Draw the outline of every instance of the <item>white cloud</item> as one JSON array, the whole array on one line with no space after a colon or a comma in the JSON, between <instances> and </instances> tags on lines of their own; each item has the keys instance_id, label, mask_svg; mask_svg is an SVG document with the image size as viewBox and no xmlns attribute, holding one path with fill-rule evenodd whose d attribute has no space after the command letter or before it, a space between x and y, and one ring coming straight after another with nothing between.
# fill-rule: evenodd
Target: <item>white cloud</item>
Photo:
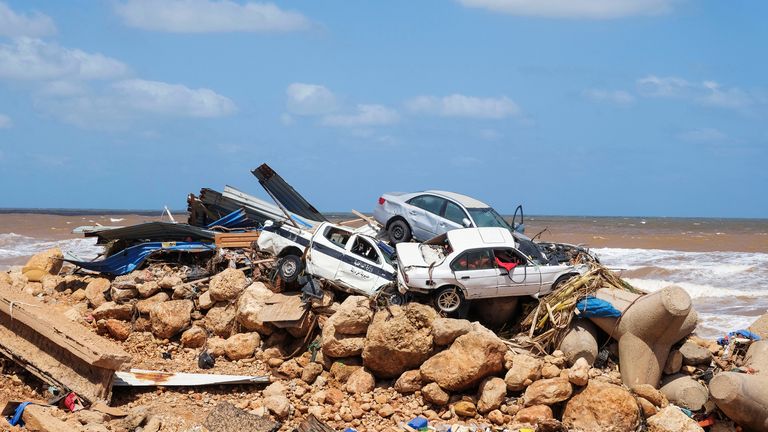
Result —
<instances>
[{"instance_id":1,"label":"white cloud","mask_svg":"<svg viewBox=\"0 0 768 432\"><path fill-rule=\"evenodd\" d=\"M83 80L116 78L125 75L128 71L128 67L119 61L98 53L92 54L76 49L70 49L38 39L28 38L17 38L9 44L0 44L0 78L19 80L49 80L68 79Z\"/></svg>"},{"instance_id":2,"label":"white cloud","mask_svg":"<svg viewBox=\"0 0 768 432\"><path fill-rule=\"evenodd\" d=\"M659 77L655 75L650 75L636 81L640 93L646 96L659 97L677 97L684 96L690 89L694 85L686 80L676 77Z\"/></svg>"},{"instance_id":3,"label":"white cloud","mask_svg":"<svg viewBox=\"0 0 768 432\"><path fill-rule=\"evenodd\" d=\"M131 79L115 83L113 87L125 103L138 111L183 117L219 117L228 115L237 110L234 102L228 98L206 88L192 89L183 85L137 79Z\"/></svg>"},{"instance_id":4,"label":"white cloud","mask_svg":"<svg viewBox=\"0 0 768 432\"><path fill-rule=\"evenodd\" d=\"M10 117L6 115L2 114L0 114L0 129L3 129L12 127L13 123Z\"/></svg>"},{"instance_id":5,"label":"white cloud","mask_svg":"<svg viewBox=\"0 0 768 432\"><path fill-rule=\"evenodd\" d=\"M56 33L56 26L51 18L39 12L34 12L30 14L22 14L14 12L5 2L0 2L0 36L18 37L23 36L37 37L50 35Z\"/></svg>"},{"instance_id":6,"label":"white cloud","mask_svg":"<svg viewBox=\"0 0 768 432\"><path fill-rule=\"evenodd\" d=\"M675 77L660 77L651 75L637 80L638 90L642 95L652 97L677 98L688 100L703 106L730 109L746 109L754 105L764 102L755 94L737 87L724 87L717 82L709 80L698 83Z\"/></svg>"},{"instance_id":7,"label":"white cloud","mask_svg":"<svg viewBox=\"0 0 768 432\"><path fill-rule=\"evenodd\" d=\"M633 104L635 100L634 96L626 91L620 90L590 89L588 89L582 92L583 97L594 102L609 103L621 106L627 106Z\"/></svg>"},{"instance_id":8,"label":"white cloud","mask_svg":"<svg viewBox=\"0 0 768 432\"><path fill-rule=\"evenodd\" d=\"M499 119L520 114L521 110L517 104L507 97L491 98L482 98L455 94L443 97L420 96L406 102L406 106L411 112L446 117L461 117L491 119Z\"/></svg>"},{"instance_id":9,"label":"white cloud","mask_svg":"<svg viewBox=\"0 0 768 432\"><path fill-rule=\"evenodd\" d=\"M610 19L638 15L656 15L666 13L672 10L672 5L676 0L458 0L463 6L486 9L490 11L514 15L550 18L569 18Z\"/></svg>"},{"instance_id":10,"label":"white cloud","mask_svg":"<svg viewBox=\"0 0 768 432\"><path fill-rule=\"evenodd\" d=\"M129 0L116 4L115 9L117 13L128 26L146 30L179 33L247 32L282 32L302 30L309 27L309 20L300 13L283 10L271 3L247 2L243 4L227 0Z\"/></svg>"},{"instance_id":11,"label":"white cloud","mask_svg":"<svg viewBox=\"0 0 768 432\"><path fill-rule=\"evenodd\" d=\"M399 121L399 114L395 110L381 105L369 104L358 104L356 108L355 112L351 114L344 114L328 115L323 117L321 124L328 126L349 127L378 126L393 124Z\"/></svg>"},{"instance_id":12,"label":"white cloud","mask_svg":"<svg viewBox=\"0 0 768 432\"><path fill-rule=\"evenodd\" d=\"M729 136L715 128L703 128L687 131L679 134L678 138L685 141L694 142L720 142L729 140Z\"/></svg>"},{"instance_id":13,"label":"white cloud","mask_svg":"<svg viewBox=\"0 0 768 432\"><path fill-rule=\"evenodd\" d=\"M337 107L337 101L335 95L327 88L321 85L300 83L292 83L286 88L287 104L287 108L291 113L299 115L318 115L327 114L334 111Z\"/></svg>"},{"instance_id":14,"label":"white cloud","mask_svg":"<svg viewBox=\"0 0 768 432\"><path fill-rule=\"evenodd\" d=\"M493 129L482 129L479 133L480 137L485 140L490 141L495 141L501 138L502 138L502 134L499 132Z\"/></svg>"},{"instance_id":15,"label":"white cloud","mask_svg":"<svg viewBox=\"0 0 768 432\"><path fill-rule=\"evenodd\" d=\"M696 99L702 105L715 107L735 109L746 108L754 103L753 97L743 90L738 88L731 88L723 89L717 82L711 81L704 81L701 86L705 89L705 94Z\"/></svg>"}]
</instances>

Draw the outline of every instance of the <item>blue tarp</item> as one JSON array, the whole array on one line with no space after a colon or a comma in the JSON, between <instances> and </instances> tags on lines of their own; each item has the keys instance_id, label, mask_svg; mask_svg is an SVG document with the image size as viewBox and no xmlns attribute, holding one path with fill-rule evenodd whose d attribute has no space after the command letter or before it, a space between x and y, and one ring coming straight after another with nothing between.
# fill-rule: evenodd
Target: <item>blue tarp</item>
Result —
<instances>
[{"instance_id":1,"label":"blue tarp","mask_svg":"<svg viewBox=\"0 0 768 432\"><path fill-rule=\"evenodd\" d=\"M577 302L576 307L583 317L588 318L597 317L595 318L614 317L621 317L621 312L613 307L609 302L591 296L587 296Z\"/></svg>"},{"instance_id":2,"label":"blue tarp","mask_svg":"<svg viewBox=\"0 0 768 432\"><path fill-rule=\"evenodd\" d=\"M729 333L724 337L717 340L718 345L727 345L730 343L730 339L736 337L740 337L750 339L754 341L760 341L762 337L750 331L745 329L737 330Z\"/></svg>"},{"instance_id":3,"label":"blue tarp","mask_svg":"<svg viewBox=\"0 0 768 432\"><path fill-rule=\"evenodd\" d=\"M206 226L207 229L213 229L217 227L221 227L229 229L252 227L256 226L258 224L248 218L244 209L240 208L211 223Z\"/></svg>"},{"instance_id":4,"label":"blue tarp","mask_svg":"<svg viewBox=\"0 0 768 432\"><path fill-rule=\"evenodd\" d=\"M148 242L133 246L125 249L100 261L77 261L64 258L64 260L85 269L101 273L118 276L129 273L137 268L151 255L160 251L197 252L215 251L215 245L209 243L197 242Z\"/></svg>"}]
</instances>

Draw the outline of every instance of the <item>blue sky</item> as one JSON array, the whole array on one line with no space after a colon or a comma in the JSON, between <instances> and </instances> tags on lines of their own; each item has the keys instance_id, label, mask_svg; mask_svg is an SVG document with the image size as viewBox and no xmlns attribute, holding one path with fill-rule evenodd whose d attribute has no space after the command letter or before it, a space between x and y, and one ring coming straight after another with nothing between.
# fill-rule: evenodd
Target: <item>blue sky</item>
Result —
<instances>
[{"instance_id":1,"label":"blue sky","mask_svg":"<svg viewBox=\"0 0 768 432\"><path fill-rule=\"evenodd\" d=\"M746 217L768 217L768 127L768 56L766 51L768 3L673 0L438 0L370 2L328 1L270 3L222 0L0 1L0 182L3 186L0 207L125 208L185 208L186 195L203 187L221 189L227 184L264 196L250 170L266 161L319 208L326 211L371 210L381 192L444 189L472 195L507 213L521 202L529 214Z\"/></svg>"}]
</instances>

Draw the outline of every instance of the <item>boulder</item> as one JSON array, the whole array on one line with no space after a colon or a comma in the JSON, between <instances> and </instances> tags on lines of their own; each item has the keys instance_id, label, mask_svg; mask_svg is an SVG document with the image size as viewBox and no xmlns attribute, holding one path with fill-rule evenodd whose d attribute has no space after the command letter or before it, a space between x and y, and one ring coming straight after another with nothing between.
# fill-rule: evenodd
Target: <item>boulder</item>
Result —
<instances>
[{"instance_id":1,"label":"boulder","mask_svg":"<svg viewBox=\"0 0 768 432\"><path fill-rule=\"evenodd\" d=\"M136 288L140 297L145 298L151 297L160 291L160 287L156 281L147 281L137 285L136 284Z\"/></svg>"},{"instance_id":2,"label":"boulder","mask_svg":"<svg viewBox=\"0 0 768 432\"><path fill-rule=\"evenodd\" d=\"M341 358L359 356L363 351L365 343L365 336L353 336L341 334L335 330L334 318L332 315L323 325L321 338L322 342L322 351L325 356L332 358Z\"/></svg>"},{"instance_id":3,"label":"boulder","mask_svg":"<svg viewBox=\"0 0 768 432\"><path fill-rule=\"evenodd\" d=\"M703 428L699 426L697 422L685 414L678 408L674 406L668 406L647 419L648 432L704 432Z\"/></svg>"},{"instance_id":4,"label":"boulder","mask_svg":"<svg viewBox=\"0 0 768 432\"><path fill-rule=\"evenodd\" d=\"M675 374L664 378L660 391L669 401L676 405L695 411L700 410L709 398L709 393L707 388L698 381L687 375L681 374Z\"/></svg>"},{"instance_id":5,"label":"boulder","mask_svg":"<svg viewBox=\"0 0 768 432\"><path fill-rule=\"evenodd\" d=\"M568 371L568 378L570 382L574 385L579 386L584 386L588 384L589 378L589 372L590 366L587 360L583 357L578 357L571 367Z\"/></svg>"},{"instance_id":6,"label":"boulder","mask_svg":"<svg viewBox=\"0 0 768 432\"><path fill-rule=\"evenodd\" d=\"M504 355L508 347L496 336L488 333L473 331L457 338L448 349L437 354L430 358L421 365L420 370L423 378L428 381L434 381L444 389L452 391L461 391L473 387L486 377L498 374L503 370L504 362Z\"/></svg>"},{"instance_id":7,"label":"boulder","mask_svg":"<svg viewBox=\"0 0 768 432\"><path fill-rule=\"evenodd\" d=\"M402 394L408 394L413 393L417 391L422 388L423 384L420 371L417 369L403 372L399 378L396 381L394 385L395 390Z\"/></svg>"},{"instance_id":8,"label":"boulder","mask_svg":"<svg viewBox=\"0 0 768 432\"><path fill-rule=\"evenodd\" d=\"M370 324L373 317L373 312L370 306L371 299L363 296L349 296L339 307L334 315L334 322L337 332L348 335L358 335L365 334Z\"/></svg>"},{"instance_id":9,"label":"boulder","mask_svg":"<svg viewBox=\"0 0 768 432\"><path fill-rule=\"evenodd\" d=\"M692 342L688 341L681 346L679 350L682 356L682 361L684 365L703 366L709 365L713 355L705 348Z\"/></svg>"},{"instance_id":10,"label":"boulder","mask_svg":"<svg viewBox=\"0 0 768 432\"><path fill-rule=\"evenodd\" d=\"M437 316L436 312L431 307L417 303L410 303L402 307L395 305L385 310L381 310L376 313L368 329L363 348L362 355L364 365L377 376L385 378L393 378L399 376L405 371L419 366L429 358L433 351L433 338L431 332L431 324Z\"/></svg>"},{"instance_id":11,"label":"boulder","mask_svg":"<svg viewBox=\"0 0 768 432\"><path fill-rule=\"evenodd\" d=\"M134 306L131 304L118 304L114 302L105 302L93 311L92 315L95 320L110 319L129 321L132 319L134 311Z\"/></svg>"},{"instance_id":12,"label":"boulder","mask_svg":"<svg viewBox=\"0 0 768 432\"><path fill-rule=\"evenodd\" d=\"M127 322L114 319L107 319L104 325L106 330L110 336L117 340L123 341L127 339L130 335L132 331L131 325Z\"/></svg>"},{"instance_id":13,"label":"boulder","mask_svg":"<svg viewBox=\"0 0 768 432\"><path fill-rule=\"evenodd\" d=\"M183 347L190 348L199 348L205 345L207 338L207 332L201 326L193 325L192 327L184 331L180 337L180 341Z\"/></svg>"},{"instance_id":14,"label":"boulder","mask_svg":"<svg viewBox=\"0 0 768 432\"><path fill-rule=\"evenodd\" d=\"M252 357L254 353L259 346L261 341L259 334L254 332L246 333L235 334L226 340L225 350L225 354L227 358L233 361Z\"/></svg>"},{"instance_id":15,"label":"boulder","mask_svg":"<svg viewBox=\"0 0 768 432\"><path fill-rule=\"evenodd\" d=\"M157 292L157 293L147 298L140 300L136 302L136 308L139 313L145 315L149 314L151 310L156 304L165 302L169 300L170 298L168 294L164 292Z\"/></svg>"},{"instance_id":16,"label":"boulder","mask_svg":"<svg viewBox=\"0 0 768 432\"><path fill-rule=\"evenodd\" d=\"M351 374L345 384L345 390L351 394L358 394L369 393L373 391L375 387L375 379L373 375L364 368L359 368Z\"/></svg>"},{"instance_id":17,"label":"boulder","mask_svg":"<svg viewBox=\"0 0 768 432\"><path fill-rule=\"evenodd\" d=\"M254 331L266 336L270 335L273 331L273 327L269 324L259 321L258 315L265 305L265 301L269 299L273 294L262 282L255 282L245 289L238 300L237 307L237 320L243 328ZM202 308L203 300L202 295L200 302ZM203 294L210 294L210 291Z\"/></svg>"},{"instance_id":18,"label":"boulder","mask_svg":"<svg viewBox=\"0 0 768 432\"><path fill-rule=\"evenodd\" d=\"M210 296L213 301L230 301L236 299L240 294L248 285L248 280L243 271L232 268L228 268L212 277L209 284L209 288Z\"/></svg>"},{"instance_id":19,"label":"boulder","mask_svg":"<svg viewBox=\"0 0 768 432\"><path fill-rule=\"evenodd\" d=\"M647 400L655 406L661 408L663 408L669 405L669 401L663 393L652 386L648 384L642 384L631 387L631 390L634 394Z\"/></svg>"},{"instance_id":20,"label":"boulder","mask_svg":"<svg viewBox=\"0 0 768 432\"><path fill-rule=\"evenodd\" d=\"M508 391L521 391L541 377L542 360L526 354L511 355L511 364L504 378Z\"/></svg>"},{"instance_id":21,"label":"boulder","mask_svg":"<svg viewBox=\"0 0 768 432\"><path fill-rule=\"evenodd\" d=\"M567 427L585 432L620 432L633 431L639 426L640 416L638 405L634 397L622 387L612 384L591 380L584 390L573 397L566 403L561 422Z\"/></svg>"},{"instance_id":22,"label":"boulder","mask_svg":"<svg viewBox=\"0 0 768 432\"><path fill-rule=\"evenodd\" d=\"M432 322L432 334L434 339L434 343L439 346L446 346L452 344L455 339L465 334L469 333L472 329L472 325L470 321L463 319L456 319L439 317Z\"/></svg>"},{"instance_id":23,"label":"boulder","mask_svg":"<svg viewBox=\"0 0 768 432\"><path fill-rule=\"evenodd\" d=\"M506 384L504 380L498 377L489 377L482 381L478 390L478 396L477 409L482 415L499 408L505 400L507 392Z\"/></svg>"},{"instance_id":24,"label":"boulder","mask_svg":"<svg viewBox=\"0 0 768 432\"><path fill-rule=\"evenodd\" d=\"M303 381L309 384L314 383L317 378L321 375L323 371L323 366L319 363L311 362L303 368L300 376Z\"/></svg>"},{"instance_id":25,"label":"boulder","mask_svg":"<svg viewBox=\"0 0 768 432\"><path fill-rule=\"evenodd\" d=\"M105 294L110 288L111 282L105 278L93 278L88 283L85 289L86 298L93 307L98 307L107 301L105 295Z\"/></svg>"},{"instance_id":26,"label":"boulder","mask_svg":"<svg viewBox=\"0 0 768 432\"><path fill-rule=\"evenodd\" d=\"M514 421L520 423L532 424L534 425L545 419L553 419L553 414L552 409L546 405L535 405L533 406L527 407L520 409L514 417Z\"/></svg>"},{"instance_id":27,"label":"boulder","mask_svg":"<svg viewBox=\"0 0 768 432\"><path fill-rule=\"evenodd\" d=\"M172 300L166 302L157 304L150 312L150 317L152 332L156 337L169 339L190 325L190 316L194 306L192 302L188 300Z\"/></svg>"},{"instance_id":28,"label":"boulder","mask_svg":"<svg viewBox=\"0 0 768 432\"><path fill-rule=\"evenodd\" d=\"M442 389L435 383L429 383L422 388L421 393L424 400L429 403L439 406L444 406L448 404L450 397L450 395Z\"/></svg>"},{"instance_id":29,"label":"boulder","mask_svg":"<svg viewBox=\"0 0 768 432\"><path fill-rule=\"evenodd\" d=\"M541 405L549 405L564 401L571 397L573 390L571 383L566 378L556 377L558 378L543 379L535 382L526 388L524 395L524 406Z\"/></svg>"},{"instance_id":30,"label":"boulder","mask_svg":"<svg viewBox=\"0 0 768 432\"><path fill-rule=\"evenodd\" d=\"M31 282L40 282L45 275L57 275L62 268L63 260L63 255L60 248L53 248L33 255L22 269L22 274Z\"/></svg>"},{"instance_id":31,"label":"boulder","mask_svg":"<svg viewBox=\"0 0 768 432\"><path fill-rule=\"evenodd\" d=\"M225 338L229 337L235 332L236 318L236 306L227 303L221 302L218 303L208 311L205 317L205 327L212 333Z\"/></svg>"},{"instance_id":32,"label":"boulder","mask_svg":"<svg viewBox=\"0 0 768 432\"><path fill-rule=\"evenodd\" d=\"M179 285L183 284L182 278L176 275L166 275L158 281L158 286L162 289L172 289Z\"/></svg>"}]
</instances>

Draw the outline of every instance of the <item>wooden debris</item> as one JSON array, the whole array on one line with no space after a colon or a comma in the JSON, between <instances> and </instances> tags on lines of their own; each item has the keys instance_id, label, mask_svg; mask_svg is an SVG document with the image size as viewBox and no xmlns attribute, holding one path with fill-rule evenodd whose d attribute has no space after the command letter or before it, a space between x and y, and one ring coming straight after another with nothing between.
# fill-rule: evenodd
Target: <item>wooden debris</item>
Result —
<instances>
[{"instance_id":1,"label":"wooden debris","mask_svg":"<svg viewBox=\"0 0 768 432\"><path fill-rule=\"evenodd\" d=\"M293 432L336 432L332 428L327 425L316 418L314 415L310 414Z\"/></svg>"},{"instance_id":2,"label":"wooden debris","mask_svg":"<svg viewBox=\"0 0 768 432\"><path fill-rule=\"evenodd\" d=\"M252 244L258 240L259 235L259 231L247 231L249 232L233 233L215 233L215 245L219 248L242 248L246 249L251 248Z\"/></svg>"}]
</instances>

